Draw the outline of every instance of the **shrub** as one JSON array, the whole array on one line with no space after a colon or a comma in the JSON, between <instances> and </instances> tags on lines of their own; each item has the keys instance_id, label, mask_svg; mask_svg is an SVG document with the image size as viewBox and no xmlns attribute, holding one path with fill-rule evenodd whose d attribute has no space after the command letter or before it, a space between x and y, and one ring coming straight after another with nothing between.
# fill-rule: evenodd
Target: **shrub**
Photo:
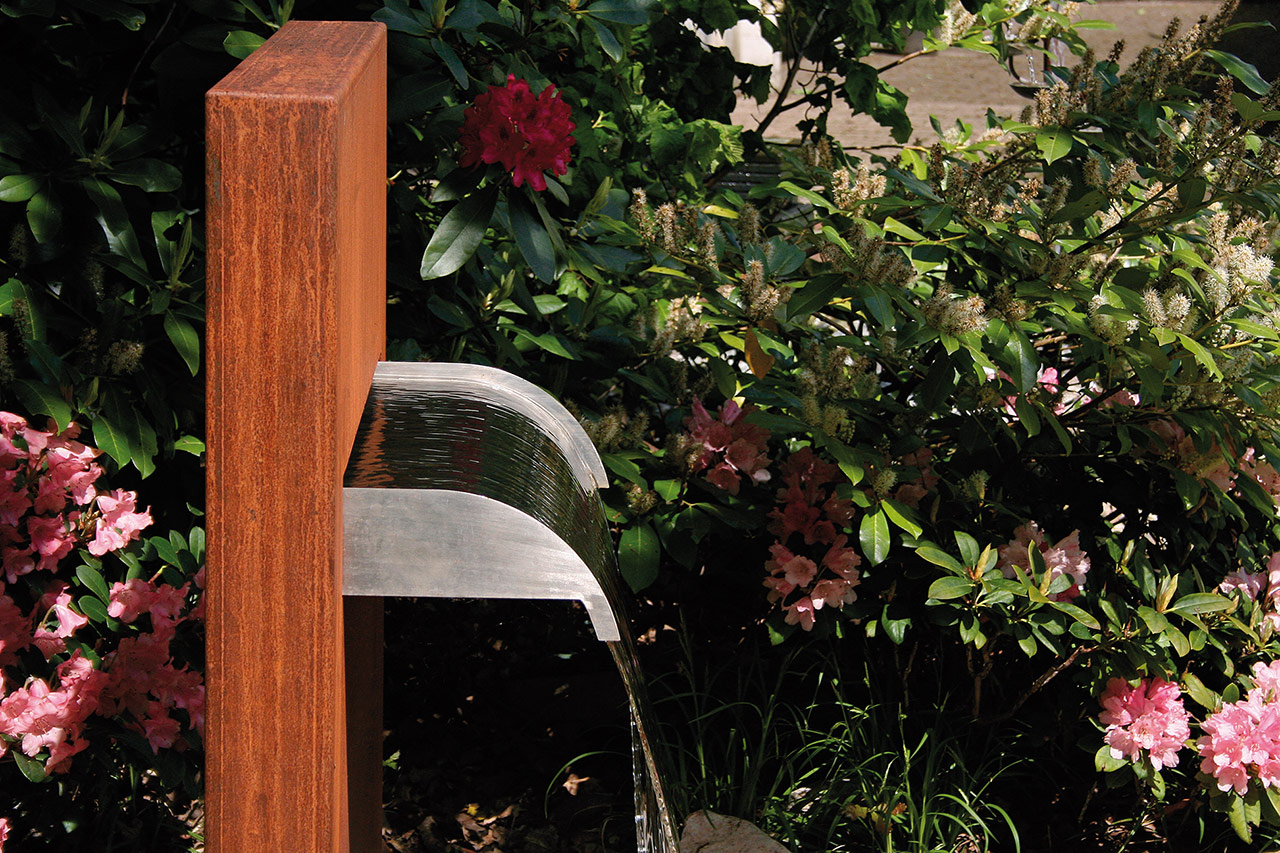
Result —
<instances>
[{"instance_id":1,"label":"shrub","mask_svg":"<svg viewBox=\"0 0 1280 853\"><path fill-rule=\"evenodd\" d=\"M76 429L61 434L32 428L23 418L0 411L0 549L4 575L0 593L0 756L12 758L0 765L5 826L24 845L40 840L67 850L89 835L98 849L122 849L142 841L119 827L122 815L106 808L96 814L74 801L49 808L72 791L91 789L97 803L120 802L127 808L160 810L169 817L169 834L182 833L181 813L198 793L198 760L204 717L204 685L199 666L203 532L197 527L188 536L152 537L142 548L132 545L153 522L146 509L139 513L134 492L101 490L98 452L75 440ZM154 836L144 842L151 847L163 841ZM195 763L183 752L194 746Z\"/></svg>"}]
</instances>

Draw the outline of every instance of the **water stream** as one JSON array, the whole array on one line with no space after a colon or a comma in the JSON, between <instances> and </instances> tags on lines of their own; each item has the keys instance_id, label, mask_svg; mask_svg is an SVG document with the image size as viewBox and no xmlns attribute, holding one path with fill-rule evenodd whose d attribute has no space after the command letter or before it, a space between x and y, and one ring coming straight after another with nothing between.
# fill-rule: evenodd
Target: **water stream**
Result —
<instances>
[{"instance_id":1,"label":"water stream","mask_svg":"<svg viewBox=\"0 0 1280 853\"><path fill-rule=\"evenodd\" d=\"M500 371L471 365L385 364L376 373L344 482L344 594L478 598L563 598L583 601L600 638L606 640L623 682L630 708L638 853L679 853L675 824L663 790L667 766L627 619L627 592L618 571L612 539L597 490L608 484L597 454L575 420L544 391Z\"/></svg>"}]
</instances>

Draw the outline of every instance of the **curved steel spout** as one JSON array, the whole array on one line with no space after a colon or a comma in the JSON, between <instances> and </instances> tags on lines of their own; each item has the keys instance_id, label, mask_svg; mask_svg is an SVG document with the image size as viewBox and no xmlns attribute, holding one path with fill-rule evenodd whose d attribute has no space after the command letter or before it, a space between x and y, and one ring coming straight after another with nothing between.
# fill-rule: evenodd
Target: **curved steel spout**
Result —
<instances>
[{"instance_id":1,"label":"curved steel spout","mask_svg":"<svg viewBox=\"0 0 1280 853\"><path fill-rule=\"evenodd\" d=\"M599 640L616 641L622 637L612 603L621 600L613 548L596 490L608 484L606 473L590 440L569 412L545 391L504 371L476 365L425 363L380 363L377 367L345 477L343 493L343 595L580 600L585 605Z\"/></svg>"}]
</instances>

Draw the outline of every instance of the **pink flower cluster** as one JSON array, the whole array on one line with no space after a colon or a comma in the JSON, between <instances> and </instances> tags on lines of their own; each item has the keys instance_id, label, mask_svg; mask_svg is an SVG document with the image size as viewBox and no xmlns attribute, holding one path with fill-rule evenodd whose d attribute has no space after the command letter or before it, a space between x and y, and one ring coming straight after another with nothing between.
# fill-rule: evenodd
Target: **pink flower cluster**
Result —
<instances>
[{"instance_id":1,"label":"pink flower cluster","mask_svg":"<svg viewBox=\"0 0 1280 853\"><path fill-rule=\"evenodd\" d=\"M1107 727L1104 738L1113 758L1126 758L1137 763L1145 750L1155 770L1175 765L1178 760L1177 754L1190 737L1189 716L1183 704L1179 686L1157 677L1151 680L1143 679L1134 687L1118 677L1110 679L1100 701L1104 709L1099 720Z\"/></svg>"},{"instance_id":2,"label":"pink flower cluster","mask_svg":"<svg viewBox=\"0 0 1280 853\"><path fill-rule=\"evenodd\" d=\"M98 710L102 692L108 680L107 674L97 669L77 650L71 657L56 667L58 687L54 690L44 679L34 678L0 700L0 735L9 736L0 740L0 756L9 749L9 738L14 740L24 754L33 758L47 749L46 771L52 773L64 771L69 767L71 757L90 745L82 735L87 719Z\"/></svg>"},{"instance_id":3,"label":"pink flower cluster","mask_svg":"<svg viewBox=\"0 0 1280 853\"><path fill-rule=\"evenodd\" d=\"M1059 374L1055 367L1042 367L1037 376L1036 382L1051 396L1057 395L1059 390ZM1004 406L1006 413L1012 416L1016 416L1016 405L1020 395L1016 394L1004 398ZM1012 384L1012 379L1003 369L993 374L989 368L987 371L988 377L995 376ZM1053 408L1055 414L1062 414L1069 406L1063 401L1058 401ZM1083 400L1088 401L1087 395Z\"/></svg>"},{"instance_id":4,"label":"pink flower cluster","mask_svg":"<svg viewBox=\"0 0 1280 853\"><path fill-rule=\"evenodd\" d=\"M1015 529L1013 541L997 548L999 564L1007 578L1014 578L1017 570L1030 575L1030 548L1033 544L1039 551L1053 580L1064 574L1072 578L1071 586L1053 596L1056 600L1066 601L1079 596L1091 564L1089 557L1080 549L1078 529L1051 546L1035 521L1030 521Z\"/></svg>"},{"instance_id":5,"label":"pink flower cluster","mask_svg":"<svg viewBox=\"0 0 1280 853\"><path fill-rule=\"evenodd\" d=\"M1250 447L1246 450L1239 463L1240 472L1246 476L1251 478L1280 505L1280 473L1268 461L1257 458L1255 448Z\"/></svg>"},{"instance_id":6,"label":"pink flower cluster","mask_svg":"<svg viewBox=\"0 0 1280 853\"><path fill-rule=\"evenodd\" d=\"M122 490L100 493L95 485L103 471L94 461L98 452L75 440L74 432L59 435L33 428L18 416L0 411L0 551L3 555L4 582L0 582L0 756L14 747L33 760L43 754L46 772L66 772L73 756L90 744L84 730L91 716L116 717L127 728L142 734L154 750L179 744L180 723L168 711L182 708L195 729L203 726L204 687L201 675L173 665L169 647L179 622L199 617L198 608L184 614L190 585L177 588L139 578L118 582L109 590L108 615L130 624L147 615L150 631L138 625L112 650L96 636L92 642L102 661L98 667L77 646L67 658L68 642L90 623L73 598L69 583L56 575L63 560L78 546L97 558L126 547L152 522L148 511L137 512L136 495ZM21 670L34 659L19 655L30 647L55 666L46 677Z\"/></svg>"},{"instance_id":7,"label":"pink flower cluster","mask_svg":"<svg viewBox=\"0 0 1280 853\"><path fill-rule=\"evenodd\" d=\"M851 522L854 511L851 501L837 497L834 490L826 488L841 477L838 469L816 457L808 447L790 456L780 470L786 487L778 491L779 507L772 510L769 530L779 539L770 549L772 558L764 565L769 575L764 581L770 603L782 601L786 624L799 624L806 632L813 629L817 611L828 605L838 609L856 599L855 587L860 583L860 557L848 544L848 537L840 531ZM796 536L802 539L805 546L819 546L811 551L817 559L794 553L788 545Z\"/></svg>"},{"instance_id":8,"label":"pink flower cluster","mask_svg":"<svg viewBox=\"0 0 1280 853\"><path fill-rule=\"evenodd\" d=\"M124 546L152 521L148 512L136 512L135 495L119 490L109 494L98 494L95 485L103 470L93 462L98 452L75 440L76 426L62 436L33 428L20 416L0 411L0 561L7 583L33 571L55 571L60 561L84 540L90 553L97 557Z\"/></svg>"},{"instance_id":9,"label":"pink flower cluster","mask_svg":"<svg viewBox=\"0 0 1280 853\"><path fill-rule=\"evenodd\" d=\"M725 401L717 418L713 418L696 398L692 406L693 414L683 422L693 438L704 446L703 453L694 466L695 470L710 469L706 475L708 481L734 495L738 493L743 475L753 482L762 483L770 480L768 449L769 430L749 423L744 419L754 409L750 404L742 408L733 400Z\"/></svg>"},{"instance_id":10,"label":"pink flower cluster","mask_svg":"<svg viewBox=\"0 0 1280 853\"><path fill-rule=\"evenodd\" d=\"M1158 438L1160 443L1153 446L1154 452L1170 457L1174 465L1185 473L1214 484L1224 491L1230 490L1234 485L1236 474L1233 466L1216 443L1204 452L1198 450L1192 437L1177 423L1169 419L1162 419L1151 424L1150 429Z\"/></svg>"},{"instance_id":11,"label":"pink flower cluster","mask_svg":"<svg viewBox=\"0 0 1280 853\"><path fill-rule=\"evenodd\" d=\"M1196 747L1201 757L1201 771L1213 777L1219 789L1243 795L1247 792L1251 779L1257 778L1265 788L1280 784L1280 660L1269 664L1257 663L1253 666L1254 686L1243 699L1225 706L1208 717L1200 726L1205 734L1196 741Z\"/></svg>"},{"instance_id":12,"label":"pink flower cluster","mask_svg":"<svg viewBox=\"0 0 1280 853\"><path fill-rule=\"evenodd\" d=\"M1261 603L1261 615L1264 637L1280 631L1280 552L1276 552L1269 558L1265 575L1261 572L1252 573L1242 569L1237 569L1227 575L1219 585L1218 590L1226 595L1238 591L1248 598Z\"/></svg>"},{"instance_id":13,"label":"pink flower cluster","mask_svg":"<svg viewBox=\"0 0 1280 853\"><path fill-rule=\"evenodd\" d=\"M547 169L560 176L567 172L575 125L570 119L571 111L554 87L548 86L537 96L532 95L528 82L509 75L504 86L492 86L465 110L460 136L463 152L458 164L464 167L500 162L511 173L516 187L527 181L534 190L543 191L547 186L543 172Z\"/></svg>"}]
</instances>

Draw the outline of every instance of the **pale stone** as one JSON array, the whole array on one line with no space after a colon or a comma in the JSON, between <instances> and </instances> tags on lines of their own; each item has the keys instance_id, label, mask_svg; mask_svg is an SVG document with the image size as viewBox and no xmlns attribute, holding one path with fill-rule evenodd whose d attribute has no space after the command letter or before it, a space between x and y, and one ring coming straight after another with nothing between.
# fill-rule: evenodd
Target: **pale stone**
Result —
<instances>
[{"instance_id":1,"label":"pale stone","mask_svg":"<svg viewBox=\"0 0 1280 853\"><path fill-rule=\"evenodd\" d=\"M747 820L701 810L689 815L680 839L680 853L789 853L787 849Z\"/></svg>"}]
</instances>

